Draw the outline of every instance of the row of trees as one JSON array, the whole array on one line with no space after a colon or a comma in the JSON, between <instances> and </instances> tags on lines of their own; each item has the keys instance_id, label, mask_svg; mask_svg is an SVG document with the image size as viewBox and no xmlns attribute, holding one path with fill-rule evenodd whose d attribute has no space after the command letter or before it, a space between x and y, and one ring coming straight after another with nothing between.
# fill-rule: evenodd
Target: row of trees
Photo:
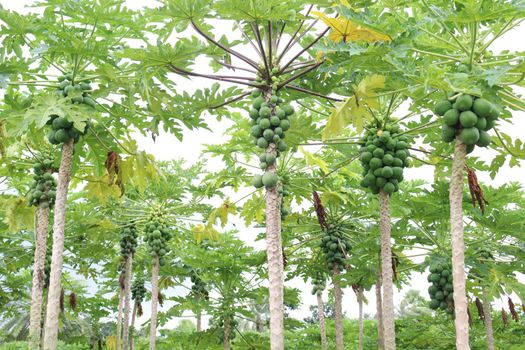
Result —
<instances>
[{"instance_id":1,"label":"row of trees","mask_svg":"<svg viewBox=\"0 0 525 350\"><path fill-rule=\"evenodd\" d=\"M30 185L33 190L26 200L37 209L33 283L29 337L33 348L39 345L43 334L43 349L56 349L63 294L62 286L68 205L75 202L75 210L91 212L82 195L98 199L106 219L115 216L110 228L121 231L122 282L119 294L117 345L128 348L133 255L139 241L147 243L151 267L151 300L150 349L155 349L160 266L174 267L184 233L193 232L199 240L217 237L216 224L226 225L229 215L239 211L248 225L256 222L266 227L269 321L271 349L284 349L285 262L298 252L308 260L289 275L322 281L330 274L334 288L336 325L342 323L341 284L350 283L363 302L363 291L377 285L380 348L395 349L393 288L397 277L394 272L406 251L433 248L428 265L438 272L451 260L453 277L439 285L448 295L432 293L443 310L454 310L457 349L469 349L466 277L482 279L487 270L465 260L465 231L487 231L499 249L482 262L502 266L500 283L481 289L487 296L522 291L512 271L520 269L507 258L520 256L521 250L509 252L498 246L519 239L517 231L502 230L499 217L491 227L482 191L473 169L489 170L494 177L508 158L514 166L523 153L523 145L502 132L500 122L512 121L511 110L523 111L525 105L512 89L523 84L524 71L517 54L490 52L490 44L520 23L523 13L519 4L500 2L485 4L433 1L413 4L409 16L404 5L362 3L366 11L343 5L264 2L259 4L236 1L170 1L155 8L133 12L117 2L63 4L47 1L43 14L22 15L2 10L2 50L6 86L1 123L3 172L10 185L5 200L8 233L31 229L32 215L24 198ZM205 186L194 183L199 171L186 173L175 167L160 173L152 157L139 149L129 132L136 131L156 139L161 128L181 138L183 129L203 128L209 115L230 118L234 124L226 133L231 137L221 146L209 146L206 152L223 158L225 170L201 178ZM408 209L423 189L420 183L402 183L407 167L434 164L437 192L450 171L449 197L434 214L439 226L429 226L417 221L418 211ZM257 162L265 175L253 182L265 192L258 190L234 202L226 198L224 188L237 189L249 182ZM41 317L50 208L54 223L44 321ZM175 84L182 77L215 80L223 83L188 94ZM235 306L226 296L221 303L225 348L232 333ZM234 39L216 38L206 20L212 17L234 25ZM465 168L474 204L478 205L465 225L463 212ZM466 155L476 144L498 152L491 164ZM246 108L248 94L253 97L249 121L234 108ZM497 139L480 143L490 121ZM172 35L190 29L199 37L183 37L170 44ZM313 207L290 215L289 210L306 201L313 201ZM342 326L336 326L336 348L344 349ZM451 228L451 246L435 238ZM365 249L368 265L359 268L360 249ZM359 233L379 231L380 240L371 234L361 243ZM194 65L196 59L206 57L210 68ZM373 203L376 212L359 208L358 203ZM183 267L200 278L198 264ZM29 185L27 171L33 167L35 184ZM82 262L83 268L98 274L100 270ZM326 146L312 154L306 146ZM216 208L209 203L213 197L223 202ZM399 232L413 230L416 240ZM262 151L256 151L250 138L251 134ZM476 107L477 101L486 101L486 109ZM451 123L445 112L457 113ZM397 232L392 249L392 226ZM318 31L318 20L328 26ZM408 103L409 114L400 114ZM447 101L434 110L437 101ZM200 223L191 229L191 219ZM380 251L380 268L375 264ZM474 117L464 114L472 108Z\"/></svg>"}]
</instances>

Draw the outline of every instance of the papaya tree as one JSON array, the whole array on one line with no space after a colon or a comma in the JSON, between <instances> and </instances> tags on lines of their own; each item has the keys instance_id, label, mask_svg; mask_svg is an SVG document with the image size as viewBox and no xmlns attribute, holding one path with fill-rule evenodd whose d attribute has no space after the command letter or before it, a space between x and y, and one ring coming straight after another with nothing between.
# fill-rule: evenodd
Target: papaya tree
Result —
<instances>
[{"instance_id":1,"label":"papaya tree","mask_svg":"<svg viewBox=\"0 0 525 350\"><path fill-rule=\"evenodd\" d=\"M195 55L206 54L212 59L212 66L216 71L220 68L245 74L223 75L190 70L187 63L183 67L175 60L165 60L164 69L186 77L199 77L239 85L249 91L229 88L222 97L232 96L207 107L219 111L228 105L235 106L238 101L250 95L254 98L249 113L252 120L252 134L255 144L264 151L260 156L261 165L264 175L255 176L253 184L259 187L266 186L266 216L269 290L271 349L282 349L284 345L283 273L281 233L279 179L276 172L276 158L289 147L284 139L290 126L290 118L294 113L294 107L284 102L288 93L293 92L338 100L300 86L300 80L317 69L323 62L318 62L309 55L311 49L329 30L324 30L312 38L308 34L314 30L314 24L308 24L308 18L313 6L304 9L302 2L296 1L283 3L273 2L248 4L242 1L216 1L208 3L201 2L189 4L184 1L166 2L164 6L154 11L152 18L156 20L163 17L167 30L160 36L167 37L175 24L180 29L190 26L209 45L199 51L195 50ZM225 22L236 25L235 35L241 40L229 42L223 38L216 39L204 21L209 13ZM237 46L241 43L249 45L252 52L243 53ZM157 62L148 62L148 55L143 55L144 64L161 65ZM152 51L156 54L166 49L153 47Z\"/></svg>"},{"instance_id":2,"label":"papaya tree","mask_svg":"<svg viewBox=\"0 0 525 350\"><path fill-rule=\"evenodd\" d=\"M133 67L123 68L119 66L121 58L116 57L126 49L125 40L133 38L141 40L140 29L130 31L122 26L126 22L128 28L139 28L144 22L133 12L127 9L118 1L108 1L103 4L76 3L67 5L49 2L41 6L47 10L41 15L32 14L24 16L2 9L2 39L8 53L6 61L9 73L3 81L7 87L4 100L8 108L1 118L2 132L19 141L27 135L40 139L46 134L49 143L59 145L62 149L55 203L52 275L47 304L45 348L55 349L58 330L58 307L64 246L63 242L67 195L72 170L75 176L73 184L84 186L88 193L102 200L121 195L127 183L132 183L142 190L146 187L146 178L155 174L152 157L138 150L136 143L129 135L133 125L146 135L149 130L156 130L161 119L176 115L181 124L192 125L197 123L195 119L159 109L148 115L140 105L144 96L162 96L153 92L158 88L151 84L152 77L143 74ZM22 89L27 89L32 96L29 105L20 105ZM157 107L155 99L147 98L149 104L146 109ZM175 121L170 129L180 132L179 124ZM48 32L61 33L58 37L49 37ZM147 87L141 88L138 80L146 83Z\"/></svg>"},{"instance_id":3,"label":"papaya tree","mask_svg":"<svg viewBox=\"0 0 525 350\"><path fill-rule=\"evenodd\" d=\"M513 148L509 148L510 138L497 127L501 120L511 120L510 109L523 111L523 100L512 90L522 82L523 67L517 63L518 55L504 52L500 54L494 53L491 48L495 41L519 24L524 16L523 9L516 4L497 1L486 4L472 2L440 1L423 1L415 7L413 18L408 18L396 9L392 9L401 23L416 22L415 27L407 27L409 32L417 35L405 49L413 53L415 58L407 75L415 85L424 84L430 89L417 94L420 98L417 104L428 109L433 109L438 118L436 122L442 122L441 132L443 141L454 145L450 182L450 225L452 241L452 259L454 292L456 343L457 349L470 349L466 291L464 226L462 201L464 188L465 168L468 153L473 152L475 147L490 147L498 153L490 165L491 175L495 176L497 171L509 156L513 157ZM438 146L435 153L443 155L444 150L450 152L450 147L443 148ZM435 64L436 70L432 73L428 71L429 64ZM398 63L394 65L407 74L406 65L402 68ZM489 131L497 138L492 141ZM422 98L427 93L433 93L426 98ZM423 17L431 19L423 22ZM495 71L502 72L494 76ZM427 79L431 74L434 78Z\"/></svg>"}]
</instances>

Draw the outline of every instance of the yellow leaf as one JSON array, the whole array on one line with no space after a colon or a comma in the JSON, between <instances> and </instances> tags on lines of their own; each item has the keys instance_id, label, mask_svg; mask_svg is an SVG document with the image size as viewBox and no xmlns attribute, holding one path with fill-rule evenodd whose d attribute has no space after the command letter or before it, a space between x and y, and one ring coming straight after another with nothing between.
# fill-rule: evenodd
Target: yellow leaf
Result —
<instances>
[{"instance_id":1,"label":"yellow leaf","mask_svg":"<svg viewBox=\"0 0 525 350\"><path fill-rule=\"evenodd\" d=\"M325 140L330 138L339 134L350 124L354 126L358 132L362 131L364 127L365 121L371 118L369 108L373 109L378 108L379 102L376 96L376 90L384 87L385 81L385 77L381 75L372 75L366 77L360 82L355 90L353 95L344 101L337 103L331 114L328 118L327 124L322 134L322 139Z\"/></svg>"},{"instance_id":2,"label":"yellow leaf","mask_svg":"<svg viewBox=\"0 0 525 350\"><path fill-rule=\"evenodd\" d=\"M111 350L117 349L116 348L116 336L111 335L106 337L106 349Z\"/></svg>"},{"instance_id":3,"label":"yellow leaf","mask_svg":"<svg viewBox=\"0 0 525 350\"><path fill-rule=\"evenodd\" d=\"M121 195L121 191L119 187L115 184L109 185L108 176L109 175L105 175L99 178L92 176L87 178L87 183L84 189L89 195L98 199L102 203L106 203L111 198L119 198Z\"/></svg>"},{"instance_id":4,"label":"yellow leaf","mask_svg":"<svg viewBox=\"0 0 525 350\"><path fill-rule=\"evenodd\" d=\"M317 165L325 174L329 172L329 170L328 166L324 160L303 149L302 147L299 147L299 150L304 154L307 165Z\"/></svg>"},{"instance_id":5,"label":"yellow leaf","mask_svg":"<svg viewBox=\"0 0 525 350\"><path fill-rule=\"evenodd\" d=\"M213 226L209 224L205 225L199 224L192 228L192 231L195 239L197 243L201 243L204 239L207 239L215 241L218 240L219 236L219 232L213 228Z\"/></svg>"},{"instance_id":6,"label":"yellow leaf","mask_svg":"<svg viewBox=\"0 0 525 350\"><path fill-rule=\"evenodd\" d=\"M228 214L230 214L235 215L237 211L236 210L236 206L231 203L229 198L227 198L222 205L218 208L214 209L211 213L209 217L208 222L210 225L215 225L218 219L220 220L221 226L221 227L225 227L227 220Z\"/></svg>"},{"instance_id":7,"label":"yellow leaf","mask_svg":"<svg viewBox=\"0 0 525 350\"><path fill-rule=\"evenodd\" d=\"M336 43L340 42L342 39L345 42L351 41L358 42L366 42L371 43L379 41L389 41L391 40L389 36L371 28L362 25L340 15L338 17L334 18L327 17L324 13L316 11L312 11L312 14L322 20L325 24L329 26L332 30L328 37L331 40Z\"/></svg>"},{"instance_id":8,"label":"yellow leaf","mask_svg":"<svg viewBox=\"0 0 525 350\"><path fill-rule=\"evenodd\" d=\"M25 197L11 197L3 200L0 204L0 209L5 210L5 216L3 222L8 225L9 231L13 232L17 232L23 230L27 230L34 231L34 215L35 211L34 207L29 206L27 201Z\"/></svg>"}]
</instances>

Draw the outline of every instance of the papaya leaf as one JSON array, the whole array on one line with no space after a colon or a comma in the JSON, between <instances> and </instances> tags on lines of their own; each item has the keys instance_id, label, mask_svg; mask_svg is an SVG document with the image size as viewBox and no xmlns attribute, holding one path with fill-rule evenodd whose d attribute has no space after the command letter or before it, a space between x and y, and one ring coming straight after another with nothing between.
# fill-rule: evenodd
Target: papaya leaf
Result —
<instances>
[{"instance_id":1,"label":"papaya leaf","mask_svg":"<svg viewBox=\"0 0 525 350\"><path fill-rule=\"evenodd\" d=\"M5 210L5 216L3 222L8 225L9 230L12 232L17 232L23 230L34 230L34 209L28 205L26 198L22 197L12 197L6 199L0 203L0 209Z\"/></svg>"},{"instance_id":2,"label":"papaya leaf","mask_svg":"<svg viewBox=\"0 0 525 350\"><path fill-rule=\"evenodd\" d=\"M237 211L236 206L230 202L228 197L221 206L213 210L210 215L208 219L208 225L215 225L219 219L222 228L227 224L228 218L228 214L236 215Z\"/></svg>"},{"instance_id":3,"label":"papaya leaf","mask_svg":"<svg viewBox=\"0 0 525 350\"><path fill-rule=\"evenodd\" d=\"M209 224L205 225L201 224L199 224L192 227L192 232L194 236L195 242L200 243L205 239L216 241L219 239L219 233L213 226Z\"/></svg>"},{"instance_id":4,"label":"papaya leaf","mask_svg":"<svg viewBox=\"0 0 525 350\"><path fill-rule=\"evenodd\" d=\"M337 103L328 119L327 125L323 131L322 136L323 140L333 137L341 133L345 127L351 124L355 127L358 132L362 132L366 120L370 119L371 115L368 108L374 109L378 107L379 102L375 95L376 90L384 87L385 83L385 76L375 74L366 77L360 82L355 90L353 95L342 102Z\"/></svg>"},{"instance_id":5,"label":"papaya leaf","mask_svg":"<svg viewBox=\"0 0 525 350\"><path fill-rule=\"evenodd\" d=\"M307 151L302 147L299 147L299 151L305 156L306 163L311 166L319 166L319 167L325 174L329 172L329 168L327 164L322 158L318 157L311 153Z\"/></svg>"},{"instance_id":6,"label":"papaya leaf","mask_svg":"<svg viewBox=\"0 0 525 350\"><path fill-rule=\"evenodd\" d=\"M330 18L323 13L316 11L312 11L312 14L321 20L333 30L331 32L327 38L336 43L340 42L342 40L345 42L353 41L358 42L366 42L371 43L379 41L389 41L391 40L389 36L371 28L340 15L336 18Z\"/></svg>"}]
</instances>

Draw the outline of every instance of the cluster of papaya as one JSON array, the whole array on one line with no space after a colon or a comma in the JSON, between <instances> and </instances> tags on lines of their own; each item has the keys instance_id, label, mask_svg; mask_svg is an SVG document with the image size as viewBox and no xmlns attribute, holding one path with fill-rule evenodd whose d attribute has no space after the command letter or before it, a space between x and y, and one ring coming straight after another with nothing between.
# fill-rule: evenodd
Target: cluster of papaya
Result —
<instances>
[{"instance_id":1,"label":"cluster of papaya","mask_svg":"<svg viewBox=\"0 0 525 350\"><path fill-rule=\"evenodd\" d=\"M58 79L60 83L57 93L64 97L71 97L71 102L77 104L84 104L89 106L95 108L96 104L91 95L92 88L90 84L90 80L84 79L80 82L74 82L73 74L67 74L59 77Z\"/></svg>"},{"instance_id":2,"label":"cluster of papaya","mask_svg":"<svg viewBox=\"0 0 525 350\"><path fill-rule=\"evenodd\" d=\"M281 206L280 204L281 212L281 220L283 220L289 215L291 211L290 207L286 205L285 200L285 198L289 196L290 195L289 191L285 188L284 183L280 183L282 184L277 188L277 192L278 192L281 198ZM283 178L283 182L286 181L287 177L288 176L284 176Z\"/></svg>"},{"instance_id":3,"label":"cluster of papaya","mask_svg":"<svg viewBox=\"0 0 525 350\"><path fill-rule=\"evenodd\" d=\"M491 250L487 248L481 247L476 250L476 255L480 257L482 259L487 261L491 261L495 259Z\"/></svg>"},{"instance_id":4,"label":"cluster of papaya","mask_svg":"<svg viewBox=\"0 0 525 350\"><path fill-rule=\"evenodd\" d=\"M360 185L365 188L369 188L374 194L378 194L381 190L388 194L399 191L399 184L403 179L403 174L404 168L409 166L409 139L401 134L399 125L391 124L382 129L370 125L360 143L360 159L363 169L363 178Z\"/></svg>"},{"instance_id":5,"label":"cluster of papaya","mask_svg":"<svg viewBox=\"0 0 525 350\"><path fill-rule=\"evenodd\" d=\"M167 226L159 221L151 221L145 228L145 241L149 244L150 252L153 257L158 256L160 259L160 266L165 266L165 261L164 256L168 253L170 249L168 243L172 236L170 231Z\"/></svg>"},{"instance_id":6,"label":"cluster of papaya","mask_svg":"<svg viewBox=\"0 0 525 350\"><path fill-rule=\"evenodd\" d=\"M208 301L209 298L209 294L208 292L206 283L202 281L198 275L196 274L194 270L191 270L190 275L190 277L192 284L191 290L194 295L201 297Z\"/></svg>"},{"instance_id":7,"label":"cluster of papaya","mask_svg":"<svg viewBox=\"0 0 525 350\"><path fill-rule=\"evenodd\" d=\"M453 142L457 136L467 147L467 153L473 152L475 146L484 147L488 147L492 141L488 131L494 127L500 114L499 108L486 99L466 94L456 94L448 99L440 101L435 105L434 113L443 118L442 133L442 138L444 142Z\"/></svg>"},{"instance_id":8,"label":"cluster of papaya","mask_svg":"<svg viewBox=\"0 0 525 350\"><path fill-rule=\"evenodd\" d=\"M429 294L431 299L429 305L430 308L435 310L440 309L452 315L454 311L453 286L452 268L450 263L437 262L435 263L431 263L430 268L430 273L427 280L433 284L428 289Z\"/></svg>"},{"instance_id":9,"label":"cluster of papaya","mask_svg":"<svg viewBox=\"0 0 525 350\"><path fill-rule=\"evenodd\" d=\"M52 207L55 201L56 195L56 187L57 183L52 173L58 170L55 168L53 159L49 158L45 158L37 162L33 165L33 169L34 173L33 177L33 181L30 186L30 191L28 197L28 203L32 206L40 206L44 208Z\"/></svg>"},{"instance_id":10,"label":"cluster of papaya","mask_svg":"<svg viewBox=\"0 0 525 350\"><path fill-rule=\"evenodd\" d=\"M320 245L323 251L325 258L327 268L331 271L333 268L337 268L340 271L344 270L345 266L345 260L348 254L352 247L350 243L344 236L344 232L340 229L335 226L329 228L322 239Z\"/></svg>"},{"instance_id":11,"label":"cluster of papaya","mask_svg":"<svg viewBox=\"0 0 525 350\"><path fill-rule=\"evenodd\" d=\"M235 339L237 333L235 330L238 325L238 323L235 318L235 313L231 310L226 310L226 306L220 306L220 314L212 319L212 325L216 325L219 328L224 330L226 325L230 331L229 338L231 340ZM225 341L224 340L224 333L221 333L220 337L221 342Z\"/></svg>"},{"instance_id":12,"label":"cluster of papaya","mask_svg":"<svg viewBox=\"0 0 525 350\"><path fill-rule=\"evenodd\" d=\"M315 278L314 278L312 282L313 282L312 295L316 295L318 293L322 293L326 286L325 278L321 275L323 274L317 274Z\"/></svg>"},{"instance_id":13,"label":"cluster of papaya","mask_svg":"<svg viewBox=\"0 0 525 350\"><path fill-rule=\"evenodd\" d=\"M50 118L46 124L51 126L51 130L47 136L48 140L51 144L56 145L64 143L68 143L72 138L76 144L80 140L80 136L86 134L88 128L88 124L86 124L85 130L81 132L74 127L72 122L70 122L67 118L56 115L50 115Z\"/></svg>"},{"instance_id":14,"label":"cluster of papaya","mask_svg":"<svg viewBox=\"0 0 525 350\"><path fill-rule=\"evenodd\" d=\"M130 227L125 227L121 229L121 241L120 239L121 255L125 258L134 254L136 250L138 241L138 234L137 230L135 226L128 226Z\"/></svg>"},{"instance_id":15,"label":"cluster of papaya","mask_svg":"<svg viewBox=\"0 0 525 350\"><path fill-rule=\"evenodd\" d=\"M257 175L253 178L252 183L256 188L260 188L264 186L269 189L273 188L277 185L278 179L277 175L271 171L266 171L269 167L274 166L281 152L287 151L288 146L284 140L286 131L290 128L290 124L289 117L294 114L294 109L290 104L282 105L283 101L276 93L273 93L265 99L261 90L255 90L252 94L252 107L249 112L252 122L251 134L254 138L254 144L266 151L259 156L260 164L260 168L266 173L263 175ZM275 144L275 154L272 150L266 152L270 144Z\"/></svg>"},{"instance_id":16,"label":"cluster of papaya","mask_svg":"<svg viewBox=\"0 0 525 350\"><path fill-rule=\"evenodd\" d=\"M134 279L131 288L132 299L139 303L140 303L145 299L147 290L146 289L144 285L145 282L143 277L139 276Z\"/></svg>"}]
</instances>

